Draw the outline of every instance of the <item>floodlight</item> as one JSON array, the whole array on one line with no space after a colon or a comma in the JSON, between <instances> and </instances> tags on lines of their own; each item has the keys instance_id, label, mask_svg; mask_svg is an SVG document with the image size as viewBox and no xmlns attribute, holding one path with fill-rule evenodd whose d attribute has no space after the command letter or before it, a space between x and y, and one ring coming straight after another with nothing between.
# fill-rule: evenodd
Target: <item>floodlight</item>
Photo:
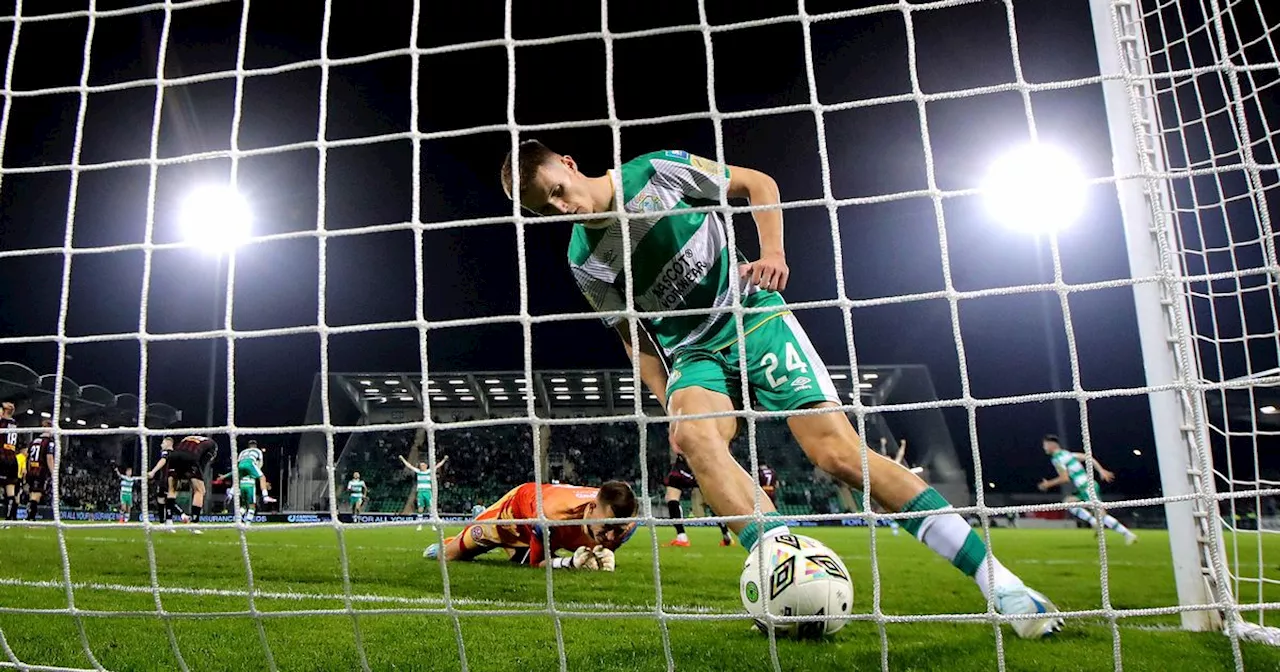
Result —
<instances>
[{"instance_id":1,"label":"floodlight","mask_svg":"<svg viewBox=\"0 0 1280 672\"><path fill-rule=\"evenodd\" d=\"M199 248L220 254L236 247L249 238L253 219L248 200L227 185L207 185L196 189L189 194L182 205L180 220L186 240Z\"/></svg>"},{"instance_id":2,"label":"floodlight","mask_svg":"<svg viewBox=\"0 0 1280 672\"><path fill-rule=\"evenodd\" d=\"M1086 181L1075 160L1063 150L1041 144L1032 144L1021 147L998 159L991 167L982 188L991 216L1005 225L1037 234L1045 234L1058 231L1074 222L1081 214L1085 201Z\"/></svg>"},{"instance_id":3,"label":"floodlight","mask_svg":"<svg viewBox=\"0 0 1280 672\"><path fill-rule=\"evenodd\" d=\"M1280 409L1273 405L1267 405L1262 407L1258 410L1263 414L1270 415L1280 413Z\"/></svg>"}]
</instances>

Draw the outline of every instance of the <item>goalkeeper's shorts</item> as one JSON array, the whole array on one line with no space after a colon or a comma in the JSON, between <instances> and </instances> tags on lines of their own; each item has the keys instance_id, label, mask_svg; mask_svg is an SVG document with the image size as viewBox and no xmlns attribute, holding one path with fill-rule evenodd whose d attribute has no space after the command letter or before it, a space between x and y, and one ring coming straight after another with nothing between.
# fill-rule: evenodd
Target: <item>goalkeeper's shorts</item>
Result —
<instances>
[{"instance_id":1,"label":"goalkeeper's shorts","mask_svg":"<svg viewBox=\"0 0 1280 672\"><path fill-rule=\"evenodd\" d=\"M790 312L783 312L769 318L745 335L746 347L747 377L751 396L767 411L783 411L803 408L822 402L840 403L838 393L824 365L803 329ZM678 390L688 387L698 387L727 395L738 409L742 404L739 358L739 341L717 350L695 347L684 348L676 353L667 389L668 398Z\"/></svg>"}]
</instances>

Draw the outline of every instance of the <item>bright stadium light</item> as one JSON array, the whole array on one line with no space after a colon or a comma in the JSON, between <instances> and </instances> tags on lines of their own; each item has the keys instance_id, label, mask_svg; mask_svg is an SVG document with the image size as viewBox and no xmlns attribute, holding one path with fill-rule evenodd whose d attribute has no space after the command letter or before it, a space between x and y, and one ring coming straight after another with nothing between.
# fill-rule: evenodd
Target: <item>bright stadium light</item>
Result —
<instances>
[{"instance_id":1,"label":"bright stadium light","mask_svg":"<svg viewBox=\"0 0 1280 672\"><path fill-rule=\"evenodd\" d=\"M185 239L196 247L219 254L234 249L250 237L253 218L248 201L231 187L224 185L208 185L193 190L183 203L180 220Z\"/></svg>"},{"instance_id":2,"label":"bright stadium light","mask_svg":"<svg viewBox=\"0 0 1280 672\"><path fill-rule=\"evenodd\" d=\"M1273 405L1265 405L1258 410L1263 414L1270 415L1280 413L1280 409Z\"/></svg>"},{"instance_id":3,"label":"bright stadium light","mask_svg":"<svg viewBox=\"0 0 1280 672\"><path fill-rule=\"evenodd\" d=\"M1063 150L1041 144L1031 144L1016 149L993 163L982 186L989 211L996 220L1008 226L1037 234L1046 234L1058 231L1074 222L1081 214L1085 201L1086 181L1075 160Z\"/></svg>"}]
</instances>

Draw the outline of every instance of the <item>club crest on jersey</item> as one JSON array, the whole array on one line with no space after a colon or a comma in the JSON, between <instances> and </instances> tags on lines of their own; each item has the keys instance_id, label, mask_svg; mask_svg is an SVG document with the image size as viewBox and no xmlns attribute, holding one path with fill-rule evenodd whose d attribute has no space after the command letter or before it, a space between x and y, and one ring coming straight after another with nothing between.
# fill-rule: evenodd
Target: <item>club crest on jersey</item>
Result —
<instances>
[{"instance_id":1,"label":"club crest on jersey","mask_svg":"<svg viewBox=\"0 0 1280 672\"><path fill-rule=\"evenodd\" d=\"M642 192L638 197L636 201L636 207L643 212L654 212L664 209L661 198L656 194L646 192Z\"/></svg>"}]
</instances>

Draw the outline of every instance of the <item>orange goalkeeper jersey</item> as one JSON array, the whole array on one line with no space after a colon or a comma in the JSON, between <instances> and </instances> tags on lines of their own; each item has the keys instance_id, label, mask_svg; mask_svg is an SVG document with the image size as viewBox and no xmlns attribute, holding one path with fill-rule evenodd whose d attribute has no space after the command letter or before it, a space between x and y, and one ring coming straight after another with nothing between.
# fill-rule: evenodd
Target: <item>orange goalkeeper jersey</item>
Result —
<instances>
[{"instance_id":1,"label":"orange goalkeeper jersey","mask_svg":"<svg viewBox=\"0 0 1280 672\"><path fill-rule=\"evenodd\" d=\"M536 497L539 484L526 483L511 490L477 517L478 534L483 536L488 543L510 549L529 549L529 563L538 566L544 561L543 535L538 524L493 524L488 521L496 521L538 518ZM598 488L563 485L542 484L541 488L546 519L558 521L582 520L588 505L597 498ZM581 525L554 525L549 527L552 554L561 549L574 550L582 546L592 547L596 544ZM464 534L472 532L469 528Z\"/></svg>"}]
</instances>

